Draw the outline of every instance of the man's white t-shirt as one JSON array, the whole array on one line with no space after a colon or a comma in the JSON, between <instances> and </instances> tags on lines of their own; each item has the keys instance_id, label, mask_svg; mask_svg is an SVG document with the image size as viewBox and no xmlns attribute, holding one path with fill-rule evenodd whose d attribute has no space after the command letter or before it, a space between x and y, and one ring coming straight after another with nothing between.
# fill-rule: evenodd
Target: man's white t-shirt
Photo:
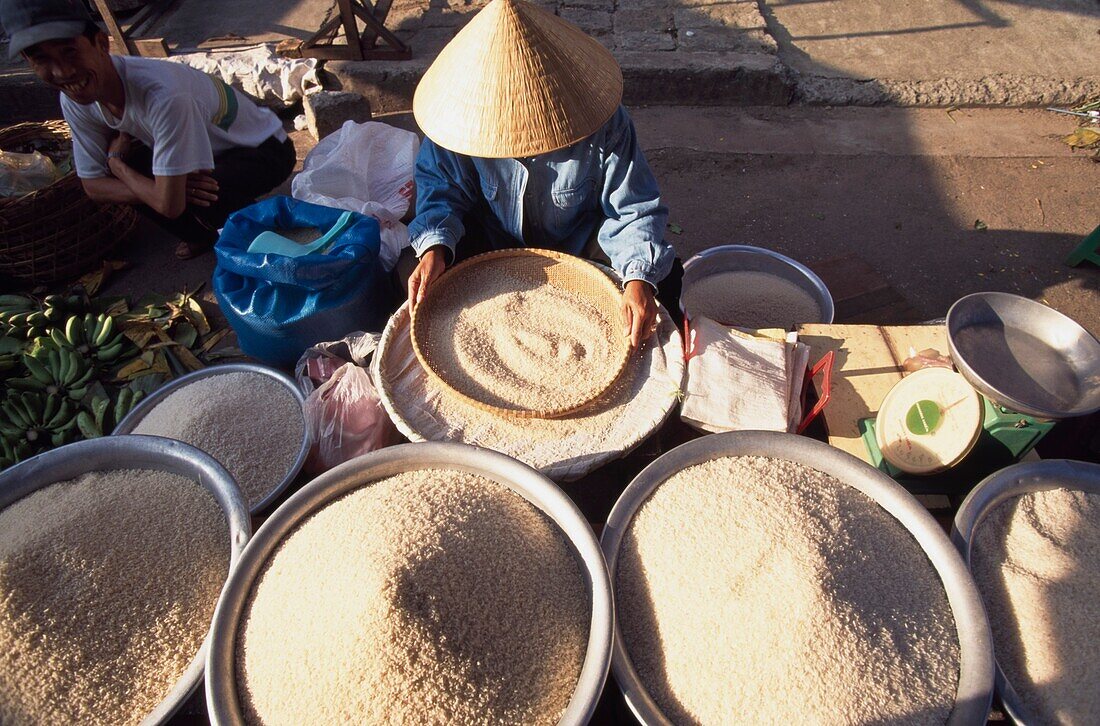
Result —
<instances>
[{"instance_id":1,"label":"man's white t-shirt","mask_svg":"<svg viewBox=\"0 0 1100 726\"><path fill-rule=\"evenodd\" d=\"M64 117L72 130L75 168L80 178L89 179L109 176L108 149L111 140L120 130L141 141L153 150L153 176L175 176L214 168L214 157L234 147L255 148L272 136L284 141L286 137L280 119L269 109L263 108L218 79L179 63L148 58L111 56L126 91L123 118L116 118L100 104L78 104L61 93L61 105Z\"/></svg>"}]
</instances>

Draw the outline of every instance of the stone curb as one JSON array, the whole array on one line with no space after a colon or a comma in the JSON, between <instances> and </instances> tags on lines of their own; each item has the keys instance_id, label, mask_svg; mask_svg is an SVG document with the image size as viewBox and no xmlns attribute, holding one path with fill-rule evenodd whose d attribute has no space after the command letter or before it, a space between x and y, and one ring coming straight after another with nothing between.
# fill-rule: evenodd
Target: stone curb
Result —
<instances>
[{"instance_id":1,"label":"stone curb","mask_svg":"<svg viewBox=\"0 0 1100 726\"><path fill-rule=\"evenodd\" d=\"M634 105L786 105L792 101L795 90L791 74L775 56L763 53L708 53L674 54L662 52L625 52L617 54L624 76L624 103ZM365 96L376 114L409 111L416 85L430 63L430 58L414 59L410 61L364 62L330 62L326 64L326 86L335 90L356 92Z\"/></svg>"},{"instance_id":2,"label":"stone curb","mask_svg":"<svg viewBox=\"0 0 1100 726\"><path fill-rule=\"evenodd\" d=\"M1073 79L1055 79L1031 76L994 75L977 78L950 78L923 80L860 79L801 75L791 70L796 90L795 101L813 105L860 106L889 105L903 107L1045 107L1049 106L1072 107L1100 96L1100 74Z\"/></svg>"}]
</instances>

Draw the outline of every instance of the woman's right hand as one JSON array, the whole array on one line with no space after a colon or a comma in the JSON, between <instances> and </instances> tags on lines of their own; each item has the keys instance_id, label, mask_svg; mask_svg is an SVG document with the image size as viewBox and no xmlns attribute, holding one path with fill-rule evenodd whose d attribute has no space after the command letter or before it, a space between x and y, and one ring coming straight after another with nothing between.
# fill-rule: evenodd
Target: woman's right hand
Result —
<instances>
[{"instance_id":1,"label":"woman's right hand","mask_svg":"<svg viewBox=\"0 0 1100 726\"><path fill-rule=\"evenodd\" d=\"M407 295L411 307L418 305L423 298L429 285L442 274L446 266L446 248L442 246L436 246L428 249L420 258L417 266L409 277Z\"/></svg>"}]
</instances>

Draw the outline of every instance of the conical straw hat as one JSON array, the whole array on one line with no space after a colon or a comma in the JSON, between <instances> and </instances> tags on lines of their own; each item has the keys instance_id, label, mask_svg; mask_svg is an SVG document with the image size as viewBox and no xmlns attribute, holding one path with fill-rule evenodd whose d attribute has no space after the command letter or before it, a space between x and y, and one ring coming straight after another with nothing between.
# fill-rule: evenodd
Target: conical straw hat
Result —
<instances>
[{"instance_id":1,"label":"conical straw hat","mask_svg":"<svg viewBox=\"0 0 1100 726\"><path fill-rule=\"evenodd\" d=\"M574 25L525 0L493 0L465 26L439 54L418 85L413 102L414 116L422 131L435 143L456 153L483 158L521 157L547 153L575 143L594 133L613 115L621 100L623 83L621 70L609 51Z\"/></svg>"}]
</instances>

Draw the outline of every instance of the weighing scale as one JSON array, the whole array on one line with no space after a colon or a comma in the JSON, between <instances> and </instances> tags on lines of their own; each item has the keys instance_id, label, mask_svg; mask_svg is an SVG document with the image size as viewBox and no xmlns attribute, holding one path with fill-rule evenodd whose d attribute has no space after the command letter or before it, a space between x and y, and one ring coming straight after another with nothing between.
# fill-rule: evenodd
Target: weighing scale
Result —
<instances>
[{"instance_id":1,"label":"weighing scale","mask_svg":"<svg viewBox=\"0 0 1100 726\"><path fill-rule=\"evenodd\" d=\"M1020 461L1057 423L1012 411L979 393L959 374L943 368L929 368L914 373L901 380L887 395L877 417L862 419L858 425L872 464L915 493L961 493L989 474Z\"/></svg>"},{"instance_id":2,"label":"weighing scale","mask_svg":"<svg viewBox=\"0 0 1100 726\"><path fill-rule=\"evenodd\" d=\"M1100 343L1076 322L1042 304L1019 296L994 292L970 294L956 302L947 313L946 324L950 355L958 372L947 368L924 368L905 377L888 392L876 416L859 421L859 428L873 464L914 493L963 494L986 476L1016 462L1033 449L1060 419L1090 414L1100 409Z\"/></svg>"}]
</instances>

